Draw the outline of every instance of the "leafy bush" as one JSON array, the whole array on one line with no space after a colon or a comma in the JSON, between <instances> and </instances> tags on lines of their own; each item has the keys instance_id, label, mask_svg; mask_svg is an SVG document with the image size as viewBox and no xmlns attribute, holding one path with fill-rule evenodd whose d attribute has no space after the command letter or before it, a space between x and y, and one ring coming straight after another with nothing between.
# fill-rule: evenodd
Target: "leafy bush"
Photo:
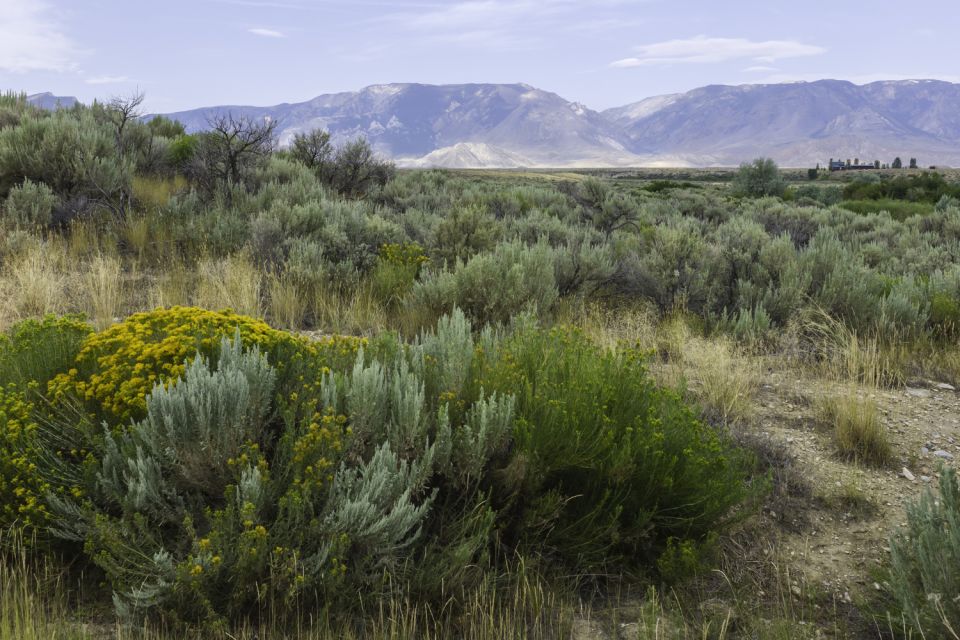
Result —
<instances>
[{"instance_id":1,"label":"leafy bush","mask_svg":"<svg viewBox=\"0 0 960 640\"><path fill-rule=\"evenodd\" d=\"M956 569L960 564L960 486L954 469L945 466L940 469L939 497L926 490L917 502L907 506L907 526L894 535L891 541L890 585L907 622L919 633L934 634L938 637L949 637L960 617L960 603L956 596L960 591L960 573Z\"/></svg>"},{"instance_id":2,"label":"leafy bush","mask_svg":"<svg viewBox=\"0 0 960 640\"><path fill-rule=\"evenodd\" d=\"M734 179L733 188L736 194L750 197L783 196L786 186L777 164L771 158L757 158L751 163L742 164Z\"/></svg>"},{"instance_id":3,"label":"leafy bush","mask_svg":"<svg viewBox=\"0 0 960 640\"><path fill-rule=\"evenodd\" d=\"M430 312L436 317L451 311L455 307L462 309L471 319L479 323L505 323L520 310L549 312L559 296L555 276L555 250L542 241L528 248L522 243L516 241L499 245L491 252L480 254L447 270L429 270L411 291L411 303Z\"/></svg>"},{"instance_id":4,"label":"leafy bush","mask_svg":"<svg viewBox=\"0 0 960 640\"><path fill-rule=\"evenodd\" d=\"M751 491L745 480L746 461L723 435L700 423L677 396L655 388L638 353L601 351L578 333L527 328L506 337L487 328L476 337L464 313L457 311L408 345L389 335L370 341L331 337L309 344L241 315L179 308L140 314L95 335L74 320L36 322L33 335L76 335L63 355L50 360L52 369L20 367L12 378L39 377L0 393L0 492L5 501L4 521L31 524L41 540L71 544L104 573L121 616L165 615L171 620L221 622L322 610L331 615L353 608L355 592L376 595L398 580L410 586L410 597L447 601L451 588L465 588L509 546L540 552L567 565L594 570L611 561L675 576L693 566L701 548ZM90 388L94 412L74 402L77 390Z\"/></svg>"},{"instance_id":5,"label":"leafy bush","mask_svg":"<svg viewBox=\"0 0 960 640\"><path fill-rule=\"evenodd\" d=\"M876 200L845 200L839 203L841 207L862 215L886 212L895 220L902 221L914 216L923 216L932 213L933 207L929 204L921 202L912 202L888 199L880 199Z\"/></svg>"},{"instance_id":6,"label":"leafy bush","mask_svg":"<svg viewBox=\"0 0 960 640\"><path fill-rule=\"evenodd\" d=\"M36 183L26 178L23 183L11 189L4 206L3 219L14 227L24 227L28 228L48 226L51 222L53 210L57 206L58 200L51 189L41 182Z\"/></svg>"},{"instance_id":7,"label":"leafy bush","mask_svg":"<svg viewBox=\"0 0 960 640\"><path fill-rule=\"evenodd\" d=\"M643 354L630 350L614 353L599 350L577 331L562 329L547 331L529 329L509 339L498 356L486 363L480 378L484 388L517 393L516 453L499 497L513 511L511 533L531 547L554 553L584 570L595 569L607 562L651 562L663 551L670 537L700 544L729 517L731 508L751 494L745 480L746 460L722 434L698 421L692 411L672 392L657 388L645 368Z\"/></svg>"},{"instance_id":8,"label":"leafy bush","mask_svg":"<svg viewBox=\"0 0 960 640\"><path fill-rule=\"evenodd\" d=\"M30 529L46 524L49 513L42 498L51 487L37 474L31 435L38 429L35 412L38 393L54 375L70 366L85 339L91 334L92 328L77 317L56 318L49 316L40 321L30 320L17 324L7 333L0 336L0 527L8 527L16 523Z\"/></svg>"}]
</instances>

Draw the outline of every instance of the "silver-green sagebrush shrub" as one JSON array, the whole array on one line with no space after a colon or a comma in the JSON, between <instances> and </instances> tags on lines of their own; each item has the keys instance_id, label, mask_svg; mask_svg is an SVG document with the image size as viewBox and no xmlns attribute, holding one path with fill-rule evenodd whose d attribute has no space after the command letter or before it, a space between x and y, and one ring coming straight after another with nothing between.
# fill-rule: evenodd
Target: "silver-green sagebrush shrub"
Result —
<instances>
[{"instance_id":1,"label":"silver-green sagebrush shrub","mask_svg":"<svg viewBox=\"0 0 960 640\"><path fill-rule=\"evenodd\" d=\"M951 637L955 634L960 616L960 488L955 469L942 466L939 483L939 496L927 491L907 509L907 526L892 537L889 582L905 620L921 634L936 634L936 637Z\"/></svg>"},{"instance_id":2,"label":"silver-green sagebrush shrub","mask_svg":"<svg viewBox=\"0 0 960 640\"><path fill-rule=\"evenodd\" d=\"M17 228L30 228L41 227L49 225L52 219L52 214L58 203L57 197L49 187L41 182L34 182L26 178L23 183L11 189L3 209L3 218L5 226Z\"/></svg>"},{"instance_id":3,"label":"silver-green sagebrush shrub","mask_svg":"<svg viewBox=\"0 0 960 640\"><path fill-rule=\"evenodd\" d=\"M466 262L461 262L449 269L427 271L411 292L409 303L430 311L437 317L457 307L461 309L473 320L479 323L505 323L520 310L537 310L543 313L549 312L559 297L555 273L556 251L544 241L528 246L518 241L499 244L492 252L478 254Z\"/></svg>"}]
</instances>

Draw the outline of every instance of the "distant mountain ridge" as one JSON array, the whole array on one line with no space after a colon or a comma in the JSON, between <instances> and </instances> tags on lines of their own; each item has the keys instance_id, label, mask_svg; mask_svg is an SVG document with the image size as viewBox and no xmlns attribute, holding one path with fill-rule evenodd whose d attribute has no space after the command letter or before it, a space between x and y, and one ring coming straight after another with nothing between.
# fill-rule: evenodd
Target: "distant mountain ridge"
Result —
<instances>
[{"instance_id":1,"label":"distant mountain ridge","mask_svg":"<svg viewBox=\"0 0 960 640\"><path fill-rule=\"evenodd\" d=\"M304 102L267 106L217 106L165 114L182 121L189 131L204 130L210 117L220 114L278 119L281 145L288 144L296 133L317 128L328 129L337 142L365 136L378 152L403 166L476 167L730 166L761 156L770 156L783 166L811 166L835 158L890 162L896 157L916 157L922 165L960 166L960 84L931 80L884 81L861 85L835 80L759 85L711 85L683 93L652 97L632 104L600 112L526 84L482 84L428 85L411 83L375 85L357 91L323 95ZM75 99L38 94L29 98L35 104L69 106Z\"/></svg>"},{"instance_id":2,"label":"distant mountain ridge","mask_svg":"<svg viewBox=\"0 0 960 640\"><path fill-rule=\"evenodd\" d=\"M27 95L27 103L42 109L51 110L59 108L63 108L67 109L71 108L78 103L78 98L71 96L56 96L49 92Z\"/></svg>"},{"instance_id":3,"label":"distant mountain ridge","mask_svg":"<svg viewBox=\"0 0 960 640\"><path fill-rule=\"evenodd\" d=\"M627 137L626 146L636 153L660 153L667 151L682 157L701 158L704 164L730 164L761 155L772 157L785 166L809 166L833 157L889 162L896 156L918 157L923 164L960 164L960 84L931 80L887 81L858 86L846 81L825 80L815 82L766 85L707 86L682 94L651 99L604 112L607 118L621 126Z\"/></svg>"}]
</instances>

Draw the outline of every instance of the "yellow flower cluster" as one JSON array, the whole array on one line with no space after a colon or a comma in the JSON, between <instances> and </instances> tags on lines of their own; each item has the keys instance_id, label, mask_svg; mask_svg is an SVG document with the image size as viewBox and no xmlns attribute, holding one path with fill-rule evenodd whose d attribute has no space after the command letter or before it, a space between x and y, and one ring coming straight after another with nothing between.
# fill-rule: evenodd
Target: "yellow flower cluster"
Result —
<instances>
[{"instance_id":1,"label":"yellow flower cluster","mask_svg":"<svg viewBox=\"0 0 960 640\"><path fill-rule=\"evenodd\" d=\"M379 255L380 259L390 264L400 266L419 266L429 261L422 247L416 243L395 243L393 244L383 244Z\"/></svg>"},{"instance_id":2,"label":"yellow flower cluster","mask_svg":"<svg viewBox=\"0 0 960 640\"><path fill-rule=\"evenodd\" d=\"M347 420L346 416L333 414L332 409L323 414L315 413L304 431L292 446L292 466L294 470L293 485L300 489L318 489L332 480L331 469L337 454L341 451Z\"/></svg>"},{"instance_id":3,"label":"yellow flower cluster","mask_svg":"<svg viewBox=\"0 0 960 640\"><path fill-rule=\"evenodd\" d=\"M14 522L30 527L36 526L46 521L48 513L40 498L51 488L38 477L36 466L26 454L30 434L38 428L32 418L33 404L27 400L23 391L11 383L7 388L0 388L0 525L7 526Z\"/></svg>"},{"instance_id":4,"label":"yellow flower cluster","mask_svg":"<svg viewBox=\"0 0 960 640\"><path fill-rule=\"evenodd\" d=\"M174 307L131 315L128 319L86 339L72 369L55 377L49 384L48 395L53 398L69 395L97 404L106 413L124 421L141 416L145 409L145 398L155 385L177 379L184 372L184 364L198 353L211 356L219 346L221 338L238 330L245 345L258 344L267 354L285 342L300 351L316 352L316 347L292 334L273 329L263 322L225 310L218 312L186 307Z\"/></svg>"}]
</instances>

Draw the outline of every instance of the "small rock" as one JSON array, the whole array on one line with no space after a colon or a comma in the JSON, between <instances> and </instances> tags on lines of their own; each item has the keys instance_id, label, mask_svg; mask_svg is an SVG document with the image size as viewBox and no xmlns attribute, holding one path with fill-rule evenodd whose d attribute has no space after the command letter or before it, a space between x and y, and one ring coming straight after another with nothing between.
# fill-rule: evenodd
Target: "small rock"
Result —
<instances>
[{"instance_id":1,"label":"small rock","mask_svg":"<svg viewBox=\"0 0 960 640\"><path fill-rule=\"evenodd\" d=\"M907 387L905 391L907 395L912 397L919 398L927 398L931 397L931 392L927 390L923 389Z\"/></svg>"},{"instance_id":2,"label":"small rock","mask_svg":"<svg viewBox=\"0 0 960 640\"><path fill-rule=\"evenodd\" d=\"M800 587L796 585L791 586L791 591L792 591L794 595L798 596L798 597L802 595L802 591Z\"/></svg>"},{"instance_id":3,"label":"small rock","mask_svg":"<svg viewBox=\"0 0 960 640\"><path fill-rule=\"evenodd\" d=\"M953 454L947 451L943 450L938 450L933 453L934 457L935 456L945 460L953 460L954 456Z\"/></svg>"},{"instance_id":4,"label":"small rock","mask_svg":"<svg viewBox=\"0 0 960 640\"><path fill-rule=\"evenodd\" d=\"M921 455L928 455L930 452L929 448L925 446L920 449Z\"/></svg>"},{"instance_id":5,"label":"small rock","mask_svg":"<svg viewBox=\"0 0 960 640\"><path fill-rule=\"evenodd\" d=\"M926 483L929 483L931 480L930 476L922 475L921 478L922 481Z\"/></svg>"},{"instance_id":6,"label":"small rock","mask_svg":"<svg viewBox=\"0 0 960 640\"><path fill-rule=\"evenodd\" d=\"M901 473L904 478L911 482L915 481L915 476L905 467L904 466Z\"/></svg>"},{"instance_id":7,"label":"small rock","mask_svg":"<svg viewBox=\"0 0 960 640\"><path fill-rule=\"evenodd\" d=\"M954 386L947 383L937 383L935 387L939 390L948 391L954 391L956 390Z\"/></svg>"}]
</instances>

